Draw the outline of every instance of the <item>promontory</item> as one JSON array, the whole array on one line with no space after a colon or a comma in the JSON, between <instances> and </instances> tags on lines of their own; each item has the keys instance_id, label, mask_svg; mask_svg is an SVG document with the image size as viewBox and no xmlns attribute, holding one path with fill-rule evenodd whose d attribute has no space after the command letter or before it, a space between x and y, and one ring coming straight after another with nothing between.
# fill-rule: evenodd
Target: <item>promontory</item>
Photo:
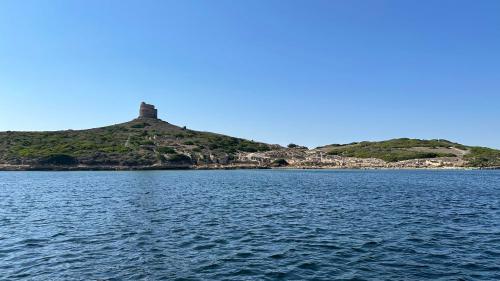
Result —
<instances>
[{"instance_id":1,"label":"promontory","mask_svg":"<svg viewBox=\"0 0 500 281\"><path fill-rule=\"evenodd\" d=\"M364 141L346 144L333 144L311 149L299 145L291 144L286 147L213 133L197 131L171 124L158 118L158 112L154 105L141 103L138 118L128 122L94 129L41 132L0 132L0 170L134 170L157 169L223 169L246 168L392 168L495 168L500 167L500 151L484 147L468 146L442 139L424 140L403 138L377 142Z\"/></svg>"}]
</instances>

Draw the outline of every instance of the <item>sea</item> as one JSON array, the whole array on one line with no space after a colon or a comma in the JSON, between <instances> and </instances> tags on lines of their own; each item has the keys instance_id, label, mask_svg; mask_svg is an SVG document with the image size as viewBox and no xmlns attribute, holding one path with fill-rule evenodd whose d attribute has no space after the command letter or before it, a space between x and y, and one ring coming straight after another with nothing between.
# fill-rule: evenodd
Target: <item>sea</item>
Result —
<instances>
[{"instance_id":1,"label":"sea","mask_svg":"<svg viewBox=\"0 0 500 281\"><path fill-rule=\"evenodd\" d=\"M71 172L0 172L0 280L500 280L500 171L468 170L220 170L214 171L119 171Z\"/></svg>"}]
</instances>

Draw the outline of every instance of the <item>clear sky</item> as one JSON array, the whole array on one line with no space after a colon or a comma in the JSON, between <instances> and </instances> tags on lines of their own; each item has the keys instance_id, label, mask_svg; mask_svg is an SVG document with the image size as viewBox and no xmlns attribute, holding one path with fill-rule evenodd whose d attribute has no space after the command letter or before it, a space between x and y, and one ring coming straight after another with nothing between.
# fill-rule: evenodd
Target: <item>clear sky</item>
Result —
<instances>
[{"instance_id":1,"label":"clear sky","mask_svg":"<svg viewBox=\"0 0 500 281\"><path fill-rule=\"evenodd\" d=\"M443 138L467 144L500 148L500 1L416 0L379 1L375 0L281 1L266 0L236 1L194 1L180 0L172 1L2 0L0 4L0 130L49 130L90 128L128 121L136 116L141 100L158 106L160 118L178 125L272 143L287 144L292 142L313 147L320 145L365 140L380 140L400 137Z\"/></svg>"}]
</instances>

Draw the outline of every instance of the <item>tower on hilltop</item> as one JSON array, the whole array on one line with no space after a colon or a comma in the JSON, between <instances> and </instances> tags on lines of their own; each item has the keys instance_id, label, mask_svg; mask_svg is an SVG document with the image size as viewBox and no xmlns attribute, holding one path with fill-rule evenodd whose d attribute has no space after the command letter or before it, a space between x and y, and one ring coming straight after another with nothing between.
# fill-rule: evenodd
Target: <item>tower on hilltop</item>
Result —
<instances>
[{"instance_id":1,"label":"tower on hilltop","mask_svg":"<svg viewBox=\"0 0 500 281\"><path fill-rule=\"evenodd\" d=\"M140 106L140 111L139 118L150 118L157 119L157 110L154 105L148 104L147 104L144 102L142 102Z\"/></svg>"}]
</instances>

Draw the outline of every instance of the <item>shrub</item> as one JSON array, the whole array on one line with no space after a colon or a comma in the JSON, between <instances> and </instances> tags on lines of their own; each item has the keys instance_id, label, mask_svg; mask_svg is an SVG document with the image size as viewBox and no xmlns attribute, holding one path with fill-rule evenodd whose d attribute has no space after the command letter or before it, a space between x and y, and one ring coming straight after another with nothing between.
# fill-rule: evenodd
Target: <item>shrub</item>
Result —
<instances>
[{"instance_id":1,"label":"shrub","mask_svg":"<svg viewBox=\"0 0 500 281\"><path fill-rule=\"evenodd\" d=\"M238 149L238 150L246 152L250 152L251 153L259 151L256 149L258 148L245 146L240 146Z\"/></svg>"},{"instance_id":2,"label":"shrub","mask_svg":"<svg viewBox=\"0 0 500 281\"><path fill-rule=\"evenodd\" d=\"M279 167L287 166L290 164L284 159L277 159L273 161L272 166Z\"/></svg>"},{"instance_id":3,"label":"shrub","mask_svg":"<svg viewBox=\"0 0 500 281\"><path fill-rule=\"evenodd\" d=\"M140 123L131 125L131 128L144 128L152 125L148 124L150 123L142 122L144 123Z\"/></svg>"},{"instance_id":4,"label":"shrub","mask_svg":"<svg viewBox=\"0 0 500 281\"><path fill-rule=\"evenodd\" d=\"M183 154L172 154L167 160L168 162L176 164L190 164L192 163L192 159L189 157Z\"/></svg>"},{"instance_id":5,"label":"shrub","mask_svg":"<svg viewBox=\"0 0 500 281\"><path fill-rule=\"evenodd\" d=\"M77 159L69 155L63 154L53 154L46 156L39 160L40 164L57 165L75 165L78 163Z\"/></svg>"},{"instance_id":6,"label":"shrub","mask_svg":"<svg viewBox=\"0 0 500 281\"><path fill-rule=\"evenodd\" d=\"M472 147L469 154L465 155L465 159L469 160L470 165L478 167L500 166L500 151L493 149L481 147Z\"/></svg>"},{"instance_id":7,"label":"shrub","mask_svg":"<svg viewBox=\"0 0 500 281\"><path fill-rule=\"evenodd\" d=\"M165 147L167 146L163 147L159 147L158 149L158 152L164 154L175 154L176 152L173 148L169 147Z\"/></svg>"}]
</instances>

